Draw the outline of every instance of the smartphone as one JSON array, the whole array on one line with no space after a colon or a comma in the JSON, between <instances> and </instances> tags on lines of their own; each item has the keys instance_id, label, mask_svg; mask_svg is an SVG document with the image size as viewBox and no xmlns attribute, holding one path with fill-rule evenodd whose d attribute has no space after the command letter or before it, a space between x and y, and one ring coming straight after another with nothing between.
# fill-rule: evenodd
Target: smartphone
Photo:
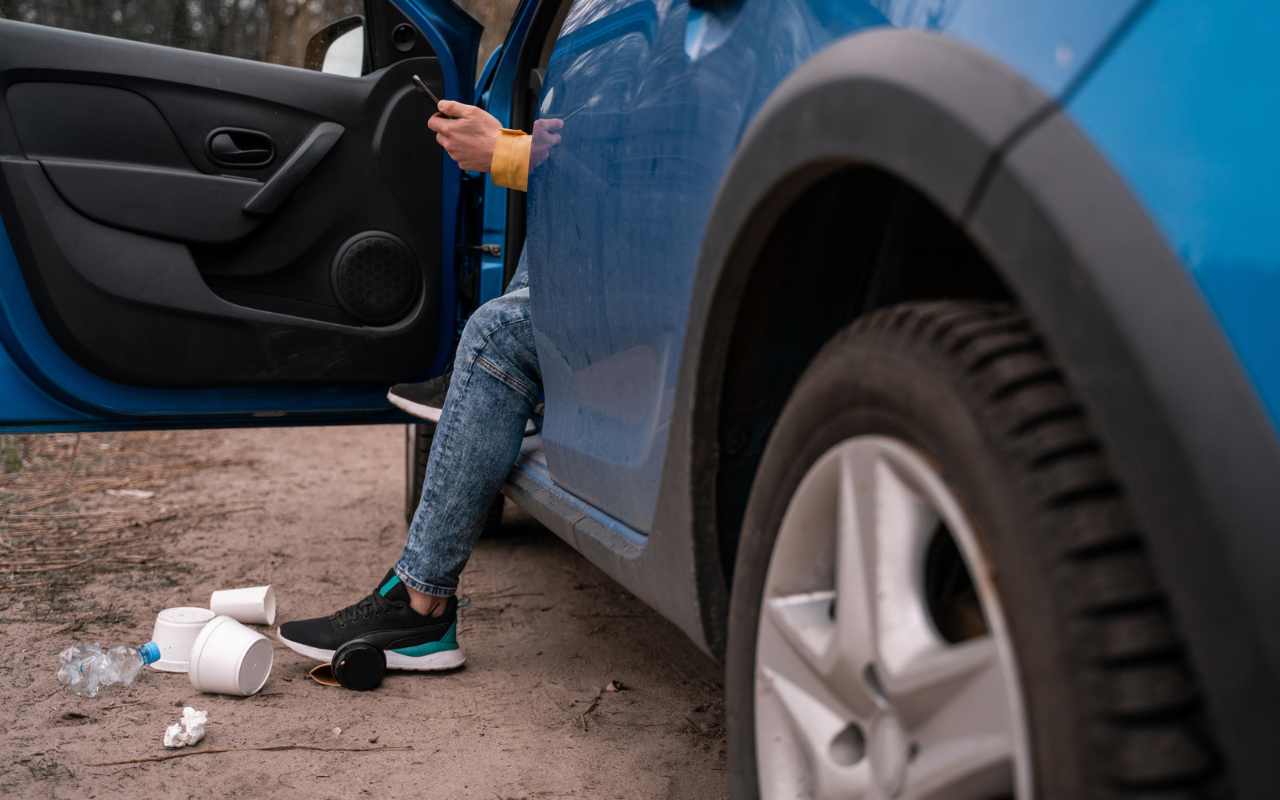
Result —
<instances>
[{"instance_id":1,"label":"smartphone","mask_svg":"<svg viewBox=\"0 0 1280 800\"><path fill-rule=\"evenodd\" d=\"M434 110L442 116L452 119L453 117L438 110L438 106L441 101L430 88L426 82L418 74L414 74L410 77L417 89L426 94L437 108Z\"/></svg>"},{"instance_id":2,"label":"smartphone","mask_svg":"<svg viewBox=\"0 0 1280 800\"><path fill-rule=\"evenodd\" d=\"M438 98L428 85L419 75L414 74L410 77L416 87L430 98L434 104L438 105L440 102L440 98Z\"/></svg>"}]
</instances>

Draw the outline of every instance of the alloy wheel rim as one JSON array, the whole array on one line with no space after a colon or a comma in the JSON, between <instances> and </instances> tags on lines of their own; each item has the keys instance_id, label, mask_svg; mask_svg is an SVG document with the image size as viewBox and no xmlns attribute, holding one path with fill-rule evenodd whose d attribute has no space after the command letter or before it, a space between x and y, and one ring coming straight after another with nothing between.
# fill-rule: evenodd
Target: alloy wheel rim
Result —
<instances>
[{"instance_id":1,"label":"alloy wheel rim","mask_svg":"<svg viewBox=\"0 0 1280 800\"><path fill-rule=\"evenodd\" d=\"M897 439L862 435L837 444L816 461L800 483L784 514L766 577L758 631L754 682L756 751L761 798L948 798L1031 797L1031 777L1025 716L1011 643L986 562L966 516L934 467L918 452ZM942 537L949 537L971 583L982 625L962 625L963 637L939 620L969 595L932 592L925 568Z\"/></svg>"}]
</instances>

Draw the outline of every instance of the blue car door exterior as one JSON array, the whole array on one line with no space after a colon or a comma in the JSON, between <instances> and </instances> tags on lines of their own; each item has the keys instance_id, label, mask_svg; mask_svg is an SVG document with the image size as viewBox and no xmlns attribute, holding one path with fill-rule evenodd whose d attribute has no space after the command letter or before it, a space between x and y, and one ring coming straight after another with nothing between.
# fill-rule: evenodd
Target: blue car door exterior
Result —
<instances>
[{"instance_id":1,"label":"blue car door exterior","mask_svg":"<svg viewBox=\"0 0 1280 800\"><path fill-rule=\"evenodd\" d=\"M928 30L982 50L1028 80L1048 97L1059 97L1082 74L1137 5L1137 0L1062 3L1013 1L920 3L907 0L752 0L702 11L681 0L578 0L566 20L549 67L540 107L541 116L563 118L562 143L531 176L528 237L535 323L547 397L544 436L551 478L561 487L605 511L638 533L649 532L654 518L698 252L719 182L754 115L781 81L830 42L885 25Z\"/></svg>"},{"instance_id":2,"label":"blue car door exterior","mask_svg":"<svg viewBox=\"0 0 1280 800\"><path fill-rule=\"evenodd\" d=\"M1275 133L1280 125L1280 88L1274 80L1271 51L1280 33L1280 17L1263 13L1245 0L1202 5L1189 0L1165 0L1150 7L1067 104L1067 111L1135 190L1215 312L1268 411L1273 425L1280 427L1280 319L1271 303L1280 291L1280 240L1275 227L1275 188L1280 177Z\"/></svg>"},{"instance_id":3,"label":"blue car door exterior","mask_svg":"<svg viewBox=\"0 0 1280 800\"><path fill-rule=\"evenodd\" d=\"M310 385L303 387L272 383L241 387L161 388L135 386L103 378L70 356L57 342L33 300L14 247L12 227L18 220L0 217L0 432L145 428L149 427L221 427L278 424L399 421L403 418L385 402L385 385ZM470 102L474 83L474 62L480 31L478 24L448 0L391 0L418 27L438 59L446 96ZM457 325L453 261L457 251L456 226L461 176L453 162L444 156L438 206L442 219L439 244L441 263L451 266L440 271L436 353L431 363L422 363L423 374L438 374L447 366Z\"/></svg>"}]
</instances>

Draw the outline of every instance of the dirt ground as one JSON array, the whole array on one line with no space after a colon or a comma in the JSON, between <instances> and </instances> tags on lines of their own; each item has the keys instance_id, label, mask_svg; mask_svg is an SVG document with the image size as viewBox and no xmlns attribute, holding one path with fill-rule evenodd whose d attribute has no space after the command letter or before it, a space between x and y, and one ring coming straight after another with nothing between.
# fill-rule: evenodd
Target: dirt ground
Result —
<instances>
[{"instance_id":1,"label":"dirt ground","mask_svg":"<svg viewBox=\"0 0 1280 800\"><path fill-rule=\"evenodd\" d=\"M58 652L73 642L138 643L148 639L156 611L169 606L207 604L211 590L270 582L276 587L282 619L325 614L368 593L398 554L403 537L403 429L399 427L335 428L0 437L0 747L0 797L261 798L716 798L725 796L720 671L679 633L509 503L505 535L482 541L464 577L460 639L469 659L465 669L445 675L393 674L377 692L359 693L316 685L304 674L311 663L276 644L272 676L260 694L246 699L196 694L185 676L146 671L133 687L81 700L54 681ZM209 735L193 750L164 751L160 735L186 704L209 711ZM601 691L612 680L625 691Z\"/></svg>"}]
</instances>

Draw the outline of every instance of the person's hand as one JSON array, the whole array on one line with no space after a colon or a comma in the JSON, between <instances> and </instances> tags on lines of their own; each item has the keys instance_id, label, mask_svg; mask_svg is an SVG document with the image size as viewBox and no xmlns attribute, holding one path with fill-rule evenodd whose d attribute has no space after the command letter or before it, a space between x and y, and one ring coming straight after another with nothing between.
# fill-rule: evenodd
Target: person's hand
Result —
<instances>
[{"instance_id":1,"label":"person's hand","mask_svg":"<svg viewBox=\"0 0 1280 800\"><path fill-rule=\"evenodd\" d=\"M470 171L489 172L496 141L502 126L496 118L481 108L449 100L442 100L438 106L438 113L429 118L426 126L436 134L436 140L457 163L461 169Z\"/></svg>"},{"instance_id":2,"label":"person's hand","mask_svg":"<svg viewBox=\"0 0 1280 800\"><path fill-rule=\"evenodd\" d=\"M563 128L564 120L556 118L543 118L535 121L533 125L533 140L531 150L531 167L537 167L545 161L554 147L560 143L561 139L559 131Z\"/></svg>"}]
</instances>

